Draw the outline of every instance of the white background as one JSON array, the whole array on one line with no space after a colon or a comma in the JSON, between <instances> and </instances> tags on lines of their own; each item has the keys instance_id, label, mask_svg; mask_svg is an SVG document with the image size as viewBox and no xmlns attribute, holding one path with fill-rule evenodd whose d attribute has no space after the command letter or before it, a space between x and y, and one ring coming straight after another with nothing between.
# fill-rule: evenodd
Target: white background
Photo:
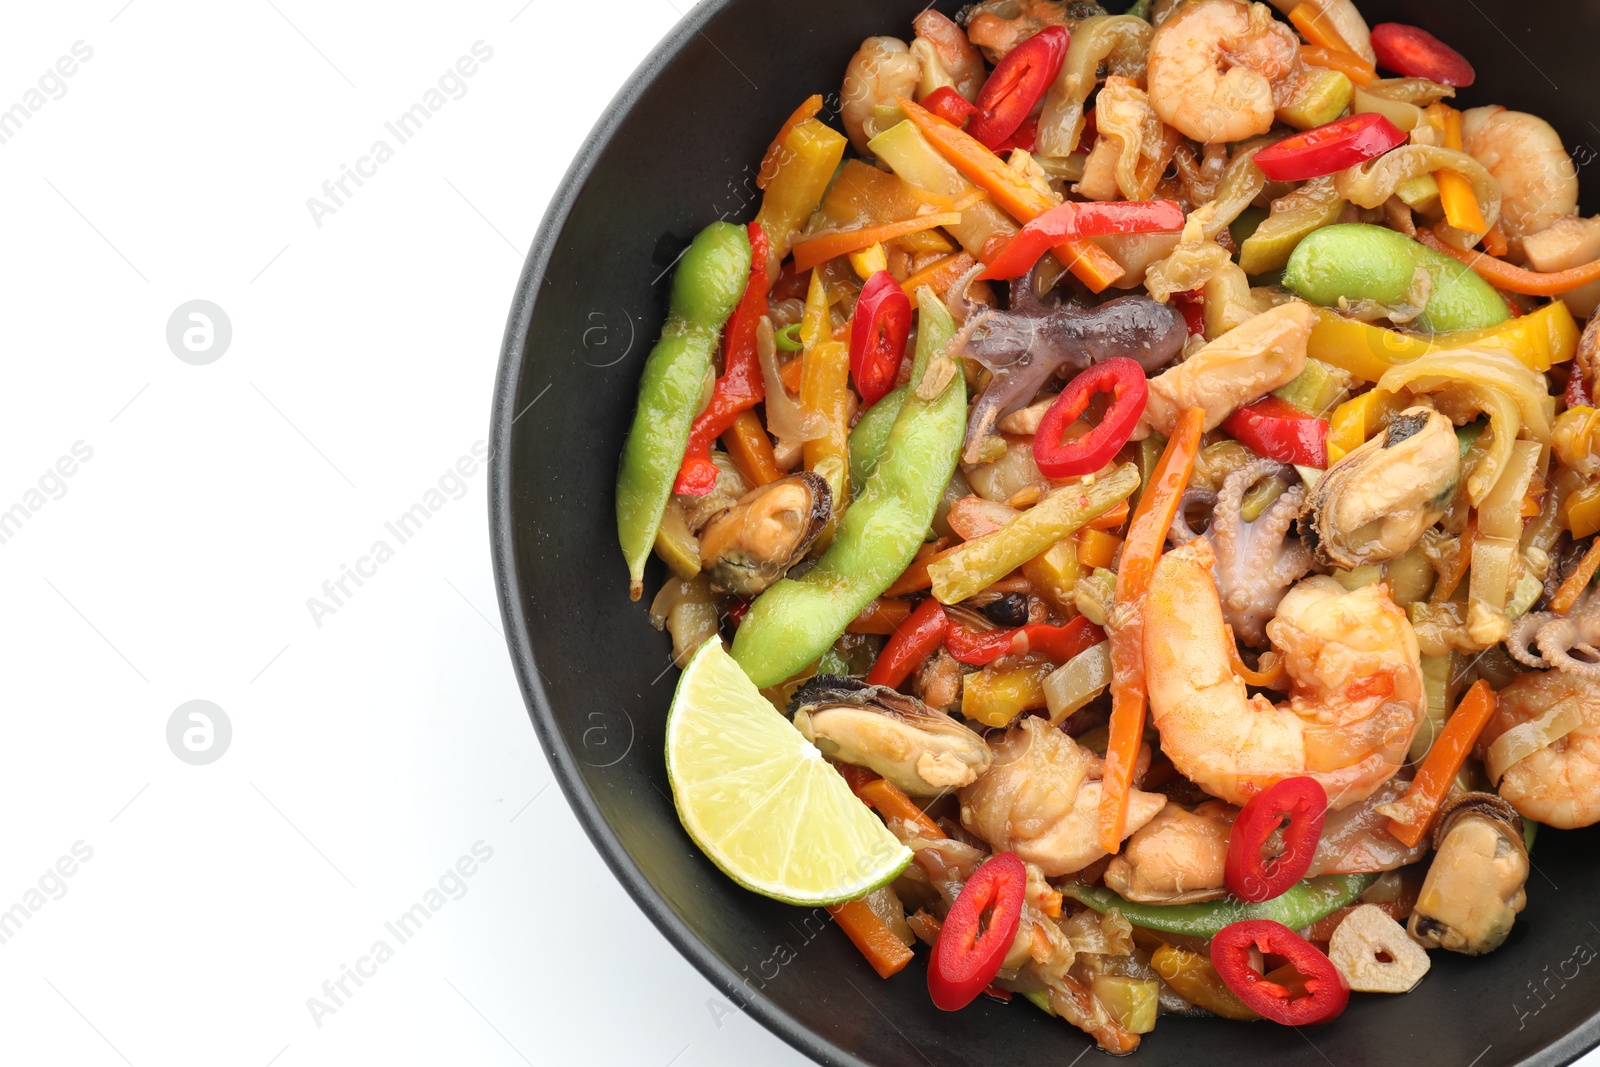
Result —
<instances>
[{"instance_id":1,"label":"white background","mask_svg":"<svg viewBox=\"0 0 1600 1067\"><path fill-rule=\"evenodd\" d=\"M802 1058L727 1005L646 922L598 859L555 786L516 691L493 600L482 465L416 535L317 626L305 603L385 532L486 435L492 378L510 293L544 207L580 142L624 79L681 15L670 0L611 0L603 9L548 0L326 5L297 0L99 0L9 6L0 43L0 111L18 102L80 40L93 54L0 148L0 193L6 204L0 283L7 374L0 395L0 507L39 505L0 547L0 646L7 679L0 756L0 908L38 906L0 945L0 1062L102 1065L432 1063L801 1064ZM165 340L168 316L194 298L217 303L232 322L231 346L209 366L180 362ZM228 750L209 766L183 763L167 746L167 720L182 702L214 701L233 726ZM480 40L494 53L408 144L382 128L416 102ZM480 842L493 853L407 944L384 930ZM396 152L318 228L305 202L384 137ZM318 1024L306 1002L384 938L395 953ZM78 442L93 455L67 478L39 480ZM93 854L66 878L46 876L75 846Z\"/></svg>"}]
</instances>

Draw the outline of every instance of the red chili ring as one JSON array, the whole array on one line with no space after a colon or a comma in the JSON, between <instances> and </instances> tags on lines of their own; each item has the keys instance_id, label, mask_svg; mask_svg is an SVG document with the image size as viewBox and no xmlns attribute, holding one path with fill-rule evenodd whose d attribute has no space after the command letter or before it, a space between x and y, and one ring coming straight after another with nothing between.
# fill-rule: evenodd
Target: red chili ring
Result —
<instances>
[{"instance_id":1,"label":"red chili ring","mask_svg":"<svg viewBox=\"0 0 1600 1067\"><path fill-rule=\"evenodd\" d=\"M1255 164L1268 179L1275 181L1301 181L1336 173L1377 157L1407 142L1409 137L1381 114L1362 112L1287 138L1258 152L1254 158Z\"/></svg>"},{"instance_id":2,"label":"red chili ring","mask_svg":"<svg viewBox=\"0 0 1600 1067\"><path fill-rule=\"evenodd\" d=\"M1213 937L1210 948L1211 962L1227 987L1260 1016L1283 1025L1299 1026L1329 1021L1341 1014L1349 1000L1349 989L1328 957L1283 924L1269 920L1247 920L1228 925ZM1251 966L1251 947L1286 958L1304 978L1306 996L1290 997L1290 991L1266 978Z\"/></svg>"},{"instance_id":3,"label":"red chili ring","mask_svg":"<svg viewBox=\"0 0 1600 1067\"><path fill-rule=\"evenodd\" d=\"M1137 361L1127 357L1113 357L1090 367L1073 378L1059 395L1042 420L1034 438L1034 460L1040 471L1049 478L1062 478L1093 473L1103 468L1130 438L1146 406L1148 389L1143 369ZM1114 400L1097 426L1073 441L1063 442L1065 431L1086 409L1093 395L1102 392L1110 393Z\"/></svg>"},{"instance_id":4,"label":"red chili ring","mask_svg":"<svg viewBox=\"0 0 1600 1067\"><path fill-rule=\"evenodd\" d=\"M1469 87L1475 80L1475 69L1465 57L1430 33L1418 27L1396 23L1382 23L1371 28L1371 43L1380 67L1408 77L1419 77L1459 88Z\"/></svg>"},{"instance_id":5,"label":"red chili ring","mask_svg":"<svg viewBox=\"0 0 1600 1067\"><path fill-rule=\"evenodd\" d=\"M892 389L903 359L911 325L912 311L909 299L889 271L881 270L874 273L863 286L853 314L849 358L851 371L863 403L863 410L873 405Z\"/></svg>"},{"instance_id":6,"label":"red chili ring","mask_svg":"<svg viewBox=\"0 0 1600 1067\"><path fill-rule=\"evenodd\" d=\"M1002 852L983 863L967 881L942 924L928 966L928 988L934 1004L942 1010L956 1011L970 1003L989 985L998 972L1020 926L1027 879L1025 864L1013 853ZM992 908L988 923L980 929L983 911Z\"/></svg>"},{"instance_id":7,"label":"red chili ring","mask_svg":"<svg viewBox=\"0 0 1600 1067\"><path fill-rule=\"evenodd\" d=\"M1253 903L1277 898L1306 875L1318 845L1329 801L1322 784L1309 777L1294 777L1279 782L1251 798L1234 821L1225 862L1225 881L1232 895ZM1264 862L1260 850L1284 822L1282 854Z\"/></svg>"}]
</instances>

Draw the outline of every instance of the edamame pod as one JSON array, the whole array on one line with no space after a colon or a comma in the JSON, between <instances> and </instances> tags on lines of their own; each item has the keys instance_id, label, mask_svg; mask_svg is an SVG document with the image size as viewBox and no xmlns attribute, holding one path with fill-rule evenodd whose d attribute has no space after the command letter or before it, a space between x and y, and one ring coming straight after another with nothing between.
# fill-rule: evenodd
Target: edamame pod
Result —
<instances>
[{"instance_id":1,"label":"edamame pod","mask_svg":"<svg viewBox=\"0 0 1600 1067\"><path fill-rule=\"evenodd\" d=\"M1144 904L1128 901L1109 889L1076 885L1062 886L1065 895L1099 912L1115 909L1132 925L1167 933L1209 939L1225 927L1236 922L1257 919L1270 919L1295 929L1302 929L1356 900L1377 878L1372 874L1324 876L1301 881L1276 898L1261 903L1245 903L1230 897L1202 903L1171 905Z\"/></svg>"},{"instance_id":2,"label":"edamame pod","mask_svg":"<svg viewBox=\"0 0 1600 1067\"><path fill-rule=\"evenodd\" d=\"M887 394L863 414L851 431L849 439L851 494L852 499L859 497L881 457L908 390L908 386L901 386Z\"/></svg>"},{"instance_id":3,"label":"edamame pod","mask_svg":"<svg viewBox=\"0 0 1600 1067\"><path fill-rule=\"evenodd\" d=\"M947 308L926 286L919 290L918 342L912 378L881 455L858 500L843 514L832 542L817 564L799 579L781 579L755 601L739 627L733 643L733 657L759 688L779 684L818 659L861 611L905 570L922 544L943 491L954 474L966 424L966 389L959 372L934 401L924 401L915 394L934 356L942 351L956 329Z\"/></svg>"},{"instance_id":4,"label":"edamame pod","mask_svg":"<svg viewBox=\"0 0 1600 1067\"><path fill-rule=\"evenodd\" d=\"M642 575L687 445L692 423L702 407L720 333L747 285L753 252L744 228L719 220L702 229L683 256L673 278L668 317L660 339L645 361L634 420L623 450L618 477L616 503L619 540L627 562L632 600L642 594Z\"/></svg>"},{"instance_id":5,"label":"edamame pod","mask_svg":"<svg viewBox=\"0 0 1600 1067\"><path fill-rule=\"evenodd\" d=\"M1463 264L1397 232L1371 224L1338 224L1316 230L1301 241L1289 258L1282 285L1307 300L1326 307L1337 307L1341 296L1351 301L1366 300L1389 306L1401 306L1425 299L1424 309L1413 325L1429 333L1496 326L1510 318L1506 303L1490 285ZM1419 285L1419 274L1427 276Z\"/></svg>"}]
</instances>

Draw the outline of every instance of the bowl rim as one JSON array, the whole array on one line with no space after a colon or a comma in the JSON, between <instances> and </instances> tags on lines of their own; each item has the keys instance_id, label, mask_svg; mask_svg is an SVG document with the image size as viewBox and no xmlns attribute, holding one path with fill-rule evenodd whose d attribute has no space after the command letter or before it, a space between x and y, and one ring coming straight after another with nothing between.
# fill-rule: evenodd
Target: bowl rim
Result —
<instances>
[{"instance_id":1,"label":"bowl rim","mask_svg":"<svg viewBox=\"0 0 1600 1067\"><path fill-rule=\"evenodd\" d=\"M562 792L600 856L636 904L665 937L738 1010L748 1012L767 1029L810 1058L829 1067L875 1067L794 1019L765 994L742 980L670 908L623 847L582 778L577 762L560 734L536 667L529 621L523 609L520 579L515 565L511 469L507 459L513 426L522 413L514 410L539 289L560 237L592 172L624 120L657 77L714 18L740 0L699 0L651 50L605 107L552 194L522 268L508 314L492 398L488 463L488 512L491 554L497 595L507 647L530 720ZM1565 1067L1600 1045L1600 1009L1583 1022L1517 1062L1516 1067Z\"/></svg>"}]
</instances>

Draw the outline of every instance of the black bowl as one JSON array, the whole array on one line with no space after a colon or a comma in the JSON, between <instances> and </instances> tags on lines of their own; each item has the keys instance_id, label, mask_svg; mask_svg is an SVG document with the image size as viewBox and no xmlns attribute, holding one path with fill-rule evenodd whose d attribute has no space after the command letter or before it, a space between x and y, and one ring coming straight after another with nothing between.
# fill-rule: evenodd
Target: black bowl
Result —
<instances>
[{"instance_id":1,"label":"black bowl","mask_svg":"<svg viewBox=\"0 0 1600 1067\"><path fill-rule=\"evenodd\" d=\"M662 763L663 724L676 676L666 638L649 627L644 604L630 603L613 514L614 472L635 401L638 370L662 323L669 267L691 237L712 219L748 220L757 207L754 173L770 137L790 110L811 92L836 92L847 60L864 36L905 33L922 0L808 0L802 3L708 0L681 23L635 74L587 141L551 205L525 267L510 313L494 403L490 509L495 569L510 650L534 724L569 801L607 862L652 921L712 982L782 1037L822 1063L860 1067L1066 1064L1090 1044L1080 1032L1025 1005L979 1002L957 1015L936 1011L925 992L920 961L891 981L880 981L822 913L781 905L739 889L701 856L677 823ZM1528 905L1508 945L1481 961L1439 952L1419 989L1403 997L1358 996L1334 1025L1303 1031L1209 1020L1165 1019L1136 1054L1145 1067L1183 1062L1361 1064L1413 1061L1462 1067L1567 1063L1600 1041L1600 896L1589 869L1600 835L1544 833L1538 843ZM1481 81L1462 100L1527 109L1555 121L1581 164L1593 160L1600 138L1587 95L1600 87L1592 43L1600 38L1600 5L1590 0L1376 0L1362 5L1371 22L1395 20L1427 26L1475 60Z\"/></svg>"}]
</instances>

